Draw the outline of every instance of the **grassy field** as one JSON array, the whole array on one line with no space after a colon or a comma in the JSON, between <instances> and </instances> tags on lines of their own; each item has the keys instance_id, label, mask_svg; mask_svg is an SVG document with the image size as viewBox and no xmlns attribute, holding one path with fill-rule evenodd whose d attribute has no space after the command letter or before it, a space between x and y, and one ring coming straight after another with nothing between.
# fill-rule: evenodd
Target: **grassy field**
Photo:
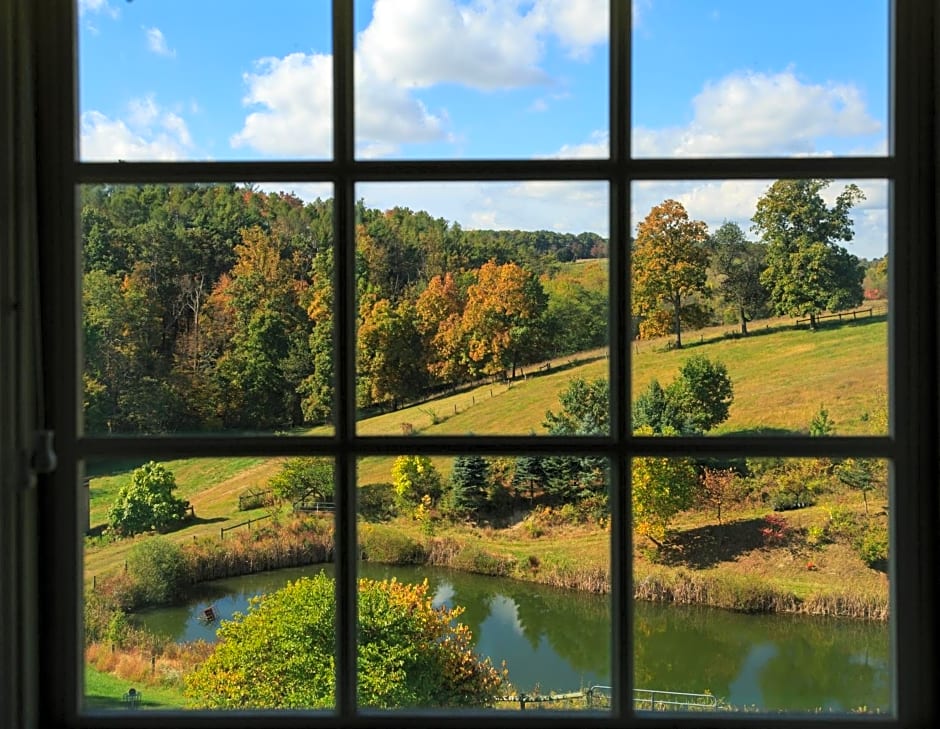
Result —
<instances>
[{"instance_id":1,"label":"grassy field","mask_svg":"<svg viewBox=\"0 0 940 729\"><path fill-rule=\"evenodd\" d=\"M685 349L669 351L664 340L639 342L634 349L633 389L638 393L655 377L664 385L673 379L685 358L694 353L725 362L735 387L735 400L729 418L716 433L805 431L819 407L826 407L839 435L873 433L884 411L887 376L887 323L884 314L854 323L824 327L815 332L785 326L790 320L751 322L752 335L744 339L728 336L728 326L687 333ZM608 376L606 352L597 351L555 361L548 372L528 373L516 382L484 385L423 404L360 421L361 434L402 434L404 425L419 434L539 434L546 410L558 408L558 396L573 377L595 378ZM206 536L218 536L220 528L264 515L266 511L238 512L238 495L250 487L264 487L283 459L229 458L223 459L188 459L165 462L176 476L180 495L193 504L197 520L169 536L180 542ZM547 539L535 544L509 532L486 534L486 539L509 551L532 552L537 559L564 560L567 553L607 562L608 536L594 533L560 535L561 545ZM108 506L136 464L92 464L90 488L90 525L94 528L105 524ZM121 569L134 539L110 543L92 540L86 545L85 580ZM393 458L364 458L359 469L359 483L388 482ZM435 465L446 475L450 470L450 459L438 458Z\"/></svg>"},{"instance_id":2,"label":"grassy field","mask_svg":"<svg viewBox=\"0 0 940 729\"><path fill-rule=\"evenodd\" d=\"M85 708L91 711L100 710L111 710L132 711L122 698L132 686L141 693L141 699L137 710L146 709L179 710L186 707L185 699L179 690L167 687L144 686L118 678L112 674L100 671L86 664L85 671Z\"/></svg>"}]
</instances>

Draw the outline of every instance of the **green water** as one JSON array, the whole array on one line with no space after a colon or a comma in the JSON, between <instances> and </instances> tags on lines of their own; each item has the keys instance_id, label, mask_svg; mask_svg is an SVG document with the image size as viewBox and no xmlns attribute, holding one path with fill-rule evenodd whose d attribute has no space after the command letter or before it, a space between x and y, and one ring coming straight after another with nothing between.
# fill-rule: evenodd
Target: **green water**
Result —
<instances>
[{"instance_id":1,"label":"green water","mask_svg":"<svg viewBox=\"0 0 940 729\"><path fill-rule=\"evenodd\" d=\"M707 691L733 705L771 711L890 709L890 678L888 624L791 616L745 615L721 610L640 603L635 604L635 685L640 688L698 693ZM555 589L535 584L429 568L403 568L361 564L362 576L415 582L428 578L436 603L465 607L461 620L472 629L478 654L489 656L497 667L505 661L513 684L522 691L562 692L611 683L611 611L608 597ZM315 566L226 579L198 586L184 605L148 611L137 618L150 629L180 641L215 639L215 626L198 619L210 603L221 618L228 618L236 611L246 612L249 597L279 589L285 582L323 569Z\"/></svg>"}]
</instances>

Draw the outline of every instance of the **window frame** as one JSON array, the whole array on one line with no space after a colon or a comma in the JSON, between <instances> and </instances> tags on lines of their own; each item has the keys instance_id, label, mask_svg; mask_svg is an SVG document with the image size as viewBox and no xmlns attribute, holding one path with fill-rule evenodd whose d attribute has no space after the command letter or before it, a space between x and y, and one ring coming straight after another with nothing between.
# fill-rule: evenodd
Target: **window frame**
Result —
<instances>
[{"instance_id":1,"label":"window frame","mask_svg":"<svg viewBox=\"0 0 940 729\"><path fill-rule=\"evenodd\" d=\"M893 717L826 717L827 723L842 726L911 726L927 724L937 713L931 699L938 672L931 650L937 636L930 605L937 579L937 457L936 146L935 99L937 10L931 0L895 0L891 5L891 148L889 156L854 158L630 159L630 7L626 1L611 0L610 107L611 157L606 160L367 161L354 159L352 71L354 31L352 1L333 0L334 156L331 161L130 163L77 162L76 11L73 1L4 3L26 15L35 72L38 240L43 311L44 384L47 393L46 422L55 429L60 468L38 488L38 551L27 534L11 545L29 567L18 580L24 594L13 624L23 626L26 638L16 665L30 672L29 635L39 638L38 689L23 692L24 722L66 727L170 726L496 726L506 715L355 712L355 472L357 456L388 452L452 453L467 449L489 453L590 453L611 458L612 500L612 641L619 649L611 677L621 699L609 716L512 716L520 726L733 725L797 723L799 716L655 716L633 713L629 700L633 658L628 646L633 604L625 589L631 574L630 504L627 493L629 457L636 455L740 454L778 456L875 456L893 459L893 484L917 483L918 488L891 488L892 653L895 682ZM876 178L889 180L891 203L890 436L770 439L757 437L664 439L633 436L629 429L630 377L631 352L621 312L629 311L629 259L621 246L610 245L612 431L609 437L575 438L489 437L366 437L355 433L355 295L353 259L355 183L370 181L582 179L610 182L610 240L628 241L631 180L774 179L784 177ZM81 500L78 487L80 462L90 456L137 455L148 457L323 453L337 462L337 521L338 677L336 714L185 713L89 714L80 712L81 622ZM76 196L81 183L244 181L325 181L334 183L335 297L336 430L333 437L88 437L81 435L79 243ZM30 505L10 501L13 511L29 518ZM28 617L30 606L38 608L38 621ZM43 576L37 587L29 572Z\"/></svg>"}]
</instances>

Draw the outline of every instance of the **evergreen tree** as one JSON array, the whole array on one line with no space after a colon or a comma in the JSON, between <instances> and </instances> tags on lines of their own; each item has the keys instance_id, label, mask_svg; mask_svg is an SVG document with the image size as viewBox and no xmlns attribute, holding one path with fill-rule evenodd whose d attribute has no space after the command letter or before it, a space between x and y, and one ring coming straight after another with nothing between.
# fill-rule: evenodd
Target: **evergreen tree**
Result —
<instances>
[{"instance_id":1,"label":"evergreen tree","mask_svg":"<svg viewBox=\"0 0 940 729\"><path fill-rule=\"evenodd\" d=\"M477 455L456 456L450 478L452 494L451 498L454 509L457 513L471 514L477 514L486 507L488 499L487 491L489 471L489 465L484 457Z\"/></svg>"}]
</instances>

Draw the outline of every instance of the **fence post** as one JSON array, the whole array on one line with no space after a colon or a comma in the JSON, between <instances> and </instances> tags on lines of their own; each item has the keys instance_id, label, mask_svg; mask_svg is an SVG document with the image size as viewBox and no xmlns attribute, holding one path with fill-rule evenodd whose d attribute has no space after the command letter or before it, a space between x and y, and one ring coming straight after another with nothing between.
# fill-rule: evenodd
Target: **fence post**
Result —
<instances>
[{"instance_id":1,"label":"fence post","mask_svg":"<svg viewBox=\"0 0 940 729\"><path fill-rule=\"evenodd\" d=\"M225 530L224 528L220 528L220 540L224 540L224 534Z\"/></svg>"}]
</instances>

